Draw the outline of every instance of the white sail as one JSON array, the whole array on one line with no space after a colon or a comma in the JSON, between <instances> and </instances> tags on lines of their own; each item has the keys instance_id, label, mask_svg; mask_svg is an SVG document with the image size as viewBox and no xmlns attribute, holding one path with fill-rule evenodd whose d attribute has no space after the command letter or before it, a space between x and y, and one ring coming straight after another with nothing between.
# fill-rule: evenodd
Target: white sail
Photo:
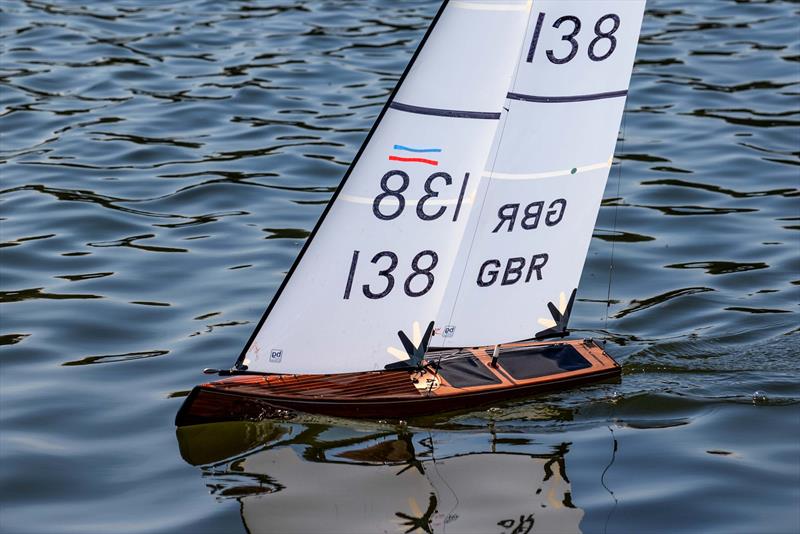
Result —
<instances>
[{"instance_id":1,"label":"white sail","mask_svg":"<svg viewBox=\"0 0 800 534\"><path fill-rule=\"evenodd\" d=\"M413 322L425 324L438 314L499 121L500 114L524 38L531 3L522 0L484 1L454 1L444 4L418 51L312 236L277 294L238 363L253 371L283 373L325 373L378 369L397 360L387 349L399 345L397 330L411 331Z\"/></svg>"},{"instance_id":2,"label":"white sail","mask_svg":"<svg viewBox=\"0 0 800 534\"><path fill-rule=\"evenodd\" d=\"M437 322L446 336L433 339L434 346L479 346L529 338L556 324L547 303L563 312L573 291L577 287L611 164L633 64L645 0L544 0L534 2L515 80L509 92L495 145L486 167L475 210Z\"/></svg>"}]
</instances>

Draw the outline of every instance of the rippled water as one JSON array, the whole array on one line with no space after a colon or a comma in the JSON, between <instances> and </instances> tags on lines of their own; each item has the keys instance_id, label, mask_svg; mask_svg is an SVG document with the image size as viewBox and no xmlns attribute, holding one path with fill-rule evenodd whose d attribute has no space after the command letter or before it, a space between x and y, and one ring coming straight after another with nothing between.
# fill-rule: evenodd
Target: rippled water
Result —
<instances>
[{"instance_id":1,"label":"rippled water","mask_svg":"<svg viewBox=\"0 0 800 534\"><path fill-rule=\"evenodd\" d=\"M798 384L800 259L800 35L796 2L649 1L622 134L572 320L579 334L608 340L607 349L625 365L622 382L530 399L486 410L396 425L299 417L290 421L208 426L175 432L172 421L186 391L201 380L200 368L231 365L334 189L433 15L437 2L320 1L298 2L125 1L90 3L8 0L1 5L0 223L2 271L0 341L0 529L4 532L350 532L410 531L546 532L799 532L800 522L800 388ZM614 274L607 314L608 267L613 249Z\"/></svg>"}]
</instances>

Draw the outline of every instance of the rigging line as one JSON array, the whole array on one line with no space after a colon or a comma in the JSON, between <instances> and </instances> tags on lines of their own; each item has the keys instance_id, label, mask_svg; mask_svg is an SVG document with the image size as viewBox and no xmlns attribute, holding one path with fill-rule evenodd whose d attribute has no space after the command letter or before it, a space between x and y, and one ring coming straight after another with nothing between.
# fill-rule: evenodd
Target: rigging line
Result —
<instances>
[{"instance_id":1,"label":"rigging line","mask_svg":"<svg viewBox=\"0 0 800 534\"><path fill-rule=\"evenodd\" d=\"M611 254L609 266L608 284L607 291L605 322L604 329L608 337L608 321L611 302L611 293L614 263L614 256L616 240L617 222L620 198L620 188L622 168L622 159L620 159L618 166L617 188L615 200L615 204L612 233L611 238ZM622 130L622 140L620 144L620 154L624 154L624 146L626 135L626 117L625 110L623 107Z\"/></svg>"},{"instance_id":2,"label":"rigging line","mask_svg":"<svg viewBox=\"0 0 800 534\"><path fill-rule=\"evenodd\" d=\"M447 526L447 519L453 516L460 503L458 496L446 479L442 475L438 468L436 461L433 436L430 430L428 430L429 436L433 469L439 478L447 487L454 497L454 504L447 514L443 519L442 527L444 532L446 532ZM434 488L438 496L438 491L428 475L426 470L425 476Z\"/></svg>"},{"instance_id":3,"label":"rigging line","mask_svg":"<svg viewBox=\"0 0 800 534\"><path fill-rule=\"evenodd\" d=\"M475 222L475 227L470 242L464 262L464 267L459 282L448 319L447 324L451 324L466 274L473 246L479 230L480 222L486 202L491 184L493 180L491 175L494 171L497 159L499 155L506 124L508 116L510 113L511 102L507 100L508 108L503 107L506 111L505 119L501 119L500 130L500 134L491 167L489 171L488 181ZM523 37L519 55L511 82L510 88L513 89L517 79L521 63L520 59L522 50L525 44L525 38ZM527 36L527 34L531 19L529 11L525 29L523 36ZM480 182L477 190L476 188L476 195L480 187Z\"/></svg>"},{"instance_id":4,"label":"rigging line","mask_svg":"<svg viewBox=\"0 0 800 534\"><path fill-rule=\"evenodd\" d=\"M608 428L611 433L613 444L612 455L609 463L602 472L600 480L602 486L612 497L614 501L614 504L607 517L604 527L604 533L607 533L610 519L618 504L618 500L612 490L607 485L604 479L608 471L614 463L616 458L616 454L618 449L618 442L610 425Z\"/></svg>"}]
</instances>

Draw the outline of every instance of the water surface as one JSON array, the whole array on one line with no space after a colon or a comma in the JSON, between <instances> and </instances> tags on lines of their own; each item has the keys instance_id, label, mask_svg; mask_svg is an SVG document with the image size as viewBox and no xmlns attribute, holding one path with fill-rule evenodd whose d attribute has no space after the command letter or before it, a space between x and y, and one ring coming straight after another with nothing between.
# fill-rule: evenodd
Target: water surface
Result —
<instances>
[{"instance_id":1,"label":"water surface","mask_svg":"<svg viewBox=\"0 0 800 534\"><path fill-rule=\"evenodd\" d=\"M0 260L0 429L0 529L9 533L206 532L575 532L800 532L800 387L798 381L800 242L800 43L796 2L649 1L623 127L572 320L577 334L601 339L624 366L623 380L440 418L395 422L356 422L304 416L290 420L222 425L175 431L172 419L188 389L203 379L199 369L231 365L345 171L438 6L431 1L185 1L159 3L131 0L90 4L9 0L0 7Z\"/></svg>"}]
</instances>

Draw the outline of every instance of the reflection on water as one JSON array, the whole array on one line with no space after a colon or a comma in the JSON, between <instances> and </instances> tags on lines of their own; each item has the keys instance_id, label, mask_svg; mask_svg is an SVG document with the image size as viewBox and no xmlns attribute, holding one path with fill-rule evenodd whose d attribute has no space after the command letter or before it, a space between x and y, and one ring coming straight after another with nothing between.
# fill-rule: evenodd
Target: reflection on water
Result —
<instances>
[{"instance_id":1,"label":"reflection on water","mask_svg":"<svg viewBox=\"0 0 800 534\"><path fill-rule=\"evenodd\" d=\"M177 429L182 456L189 463L201 466L207 488L219 499L235 499L241 503L242 519L248 532L447 532L461 532L522 534L579 532L583 511L574 504L567 470L570 442L549 446L512 435L498 435L491 424L480 432L431 431L400 427L356 427L327 424L255 423L230 423Z\"/></svg>"}]
</instances>

